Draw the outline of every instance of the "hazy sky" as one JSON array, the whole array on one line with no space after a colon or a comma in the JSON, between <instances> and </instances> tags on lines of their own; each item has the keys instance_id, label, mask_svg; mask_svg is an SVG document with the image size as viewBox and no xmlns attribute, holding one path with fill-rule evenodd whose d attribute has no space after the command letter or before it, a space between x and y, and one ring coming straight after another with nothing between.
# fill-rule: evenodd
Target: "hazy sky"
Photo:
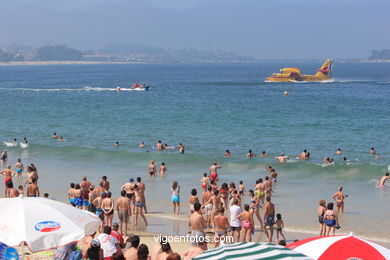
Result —
<instances>
[{"instance_id":1,"label":"hazy sky","mask_svg":"<svg viewBox=\"0 0 390 260\"><path fill-rule=\"evenodd\" d=\"M49 43L65 43L72 47L83 49L95 49L112 42L135 43L167 48L178 48L219 49L239 52L261 58L321 58L325 57L346 58L367 58L372 49L390 48L390 0L0 0L0 44L41 45Z\"/></svg>"}]
</instances>

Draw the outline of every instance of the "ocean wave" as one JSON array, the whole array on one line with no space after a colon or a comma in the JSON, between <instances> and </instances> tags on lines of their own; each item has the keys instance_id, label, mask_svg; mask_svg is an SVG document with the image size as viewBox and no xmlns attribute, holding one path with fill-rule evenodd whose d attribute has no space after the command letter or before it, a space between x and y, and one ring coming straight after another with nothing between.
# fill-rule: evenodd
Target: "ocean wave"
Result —
<instances>
[{"instance_id":1,"label":"ocean wave","mask_svg":"<svg viewBox=\"0 0 390 260\"><path fill-rule=\"evenodd\" d=\"M21 91L26 92L30 91L35 92L59 92L63 91L66 92L70 92L75 91L73 92L86 91L94 91L98 92L103 91L117 91L117 87L114 88L100 87L84 86L86 87L78 88L3 88L5 87L0 88L0 90L15 91ZM120 89L120 91L145 91L142 89L137 89L125 88L118 86Z\"/></svg>"}]
</instances>

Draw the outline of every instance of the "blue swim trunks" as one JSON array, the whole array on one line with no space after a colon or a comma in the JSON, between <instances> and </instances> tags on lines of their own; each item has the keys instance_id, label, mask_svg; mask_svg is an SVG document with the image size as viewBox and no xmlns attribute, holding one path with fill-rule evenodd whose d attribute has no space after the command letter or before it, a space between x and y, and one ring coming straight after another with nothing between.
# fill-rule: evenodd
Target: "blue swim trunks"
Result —
<instances>
[{"instance_id":1,"label":"blue swim trunks","mask_svg":"<svg viewBox=\"0 0 390 260\"><path fill-rule=\"evenodd\" d=\"M76 197L75 200L75 205L79 207L82 207L83 203L83 201L81 197Z\"/></svg>"},{"instance_id":2,"label":"blue swim trunks","mask_svg":"<svg viewBox=\"0 0 390 260\"><path fill-rule=\"evenodd\" d=\"M89 203L89 201L88 200L84 200L83 203L85 207L88 207Z\"/></svg>"},{"instance_id":3,"label":"blue swim trunks","mask_svg":"<svg viewBox=\"0 0 390 260\"><path fill-rule=\"evenodd\" d=\"M180 203L180 197L176 195L174 196L172 196L172 202L178 203L179 201Z\"/></svg>"},{"instance_id":4,"label":"blue swim trunks","mask_svg":"<svg viewBox=\"0 0 390 260\"><path fill-rule=\"evenodd\" d=\"M75 198L70 198L69 201L70 204L74 205L75 200L73 199Z\"/></svg>"},{"instance_id":5,"label":"blue swim trunks","mask_svg":"<svg viewBox=\"0 0 390 260\"><path fill-rule=\"evenodd\" d=\"M22 169L16 169L17 174L18 173L22 173Z\"/></svg>"}]
</instances>

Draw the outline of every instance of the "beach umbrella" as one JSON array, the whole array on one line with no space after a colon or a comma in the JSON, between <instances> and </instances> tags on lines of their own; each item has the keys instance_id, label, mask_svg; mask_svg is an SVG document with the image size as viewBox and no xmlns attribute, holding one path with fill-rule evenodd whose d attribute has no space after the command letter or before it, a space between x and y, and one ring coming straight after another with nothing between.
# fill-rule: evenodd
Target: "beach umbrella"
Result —
<instances>
[{"instance_id":1,"label":"beach umbrella","mask_svg":"<svg viewBox=\"0 0 390 260\"><path fill-rule=\"evenodd\" d=\"M356 237L351 234L349 235L337 236L314 237L301 240L288 245L287 247L301 253L309 256L315 259L322 260L328 259L337 260L353 259L354 260L366 260L372 259L379 260L390 259L390 250L384 247L370 241Z\"/></svg>"},{"instance_id":2,"label":"beach umbrella","mask_svg":"<svg viewBox=\"0 0 390 260\"><path fill-rule=\"evenodd\" d=\"M295 259L304 260L309 260L313 258L311 258L282 246L277 245L270 243L240 242L242 243L226 244L222 245L219 247L205 251L204 253L193 258L198 260L201 259L209 259L213 260L222 259L243 259L248 260L252 259L277 260L281 259L284 260L297 260Z\"/></svg>"},{"instance_id":3,"label":"beach umbrella","mask_svg":"<svg viewBox=\"0 0 390 260\"><path fill-rule=\"evenodd\" d=\"M26 244L30 251L34 252L41 251L62 246L81 239L86 235L94 234L100 225L100 220L96 215L84 210L77 209L64 203L44 198L26 197L21 196L17 198L8 198L0 199L0 242L13 247Z\"/></svg>"}]
</instances>

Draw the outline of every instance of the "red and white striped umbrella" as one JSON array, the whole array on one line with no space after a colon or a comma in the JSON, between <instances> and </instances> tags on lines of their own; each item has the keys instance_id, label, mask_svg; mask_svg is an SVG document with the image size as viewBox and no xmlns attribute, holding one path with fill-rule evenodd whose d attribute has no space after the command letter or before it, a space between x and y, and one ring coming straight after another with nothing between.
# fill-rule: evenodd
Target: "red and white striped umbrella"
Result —
<instances>
[{"instance_id":1,"label":"red and white striped umbrella","mask_svg":"<svg viewBox=\"0 0 390 260\"><path fill-rule=\"evenodd\" d=\"M346 236L334 236L314 237L301 240L288 245L287 247L315 259L322 260L390 260L390 250L373 242L363 239L357 238L351 234Z\"/></svg>"}]
</instances>

